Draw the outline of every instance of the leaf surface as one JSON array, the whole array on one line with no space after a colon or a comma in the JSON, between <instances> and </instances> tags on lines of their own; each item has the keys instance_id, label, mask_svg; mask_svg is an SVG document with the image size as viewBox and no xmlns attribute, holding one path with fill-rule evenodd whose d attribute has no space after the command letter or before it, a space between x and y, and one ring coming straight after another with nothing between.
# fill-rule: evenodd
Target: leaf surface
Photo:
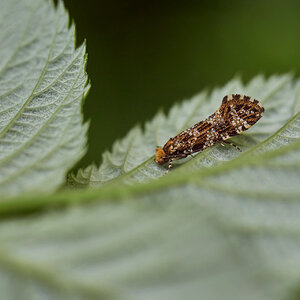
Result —
<instances>
[{"instance_id":1,"label":"leaf surface","mask_svg":"<svg viewBox=\"0 0 300 300\"><path fill-rule=\"evenodd\" d=\"M75 49L74 26L69 27L69 19L60 0L57 9L49 1L27 0L0 0L0 117L0 194L7 197L36 192L48 192L52 191L64 182L67 171L85 152L87 126L82 124L82 116L81 112L82 100L87 91L85 68L85 46Z\"/></svg>"},{"instance_id":2,"label":"leaf surface","mask_svg":"<svg viewBox=\"0 0 300 300\"><path fill-rule=\"evenodd\" d=\"M285 124L295 113L299 107L299 88L291 88L294 84L290 75L274 76L268 79L258 76L245 86L237 79L233 80L223 87L215 90L208 94L202 93L180 104L175 105L170 111L167 117L161 113L157 114L151 122L146 123L144 132L138 126L130 131L124 139L115 143L111 152L104 153L102 163L98 169L95 165L90 166L83 170L79 170L77 175L72 177L72 182L78 185L98 186L108 182L113 183L114 181L126 183L145 182L163 175L166 171L166 167L157 166L154 160L154 156L156 145L163 146L166 141L181 131L204 119L214 112L220 105L225 94L236 93L249 95L259 100L265 106L265 114L259 122L240 136L232 139L244 152L261 143ZM198 168L210 167L237 157L241 153L232 147L224 147L217 145L197 154L197 164L190 163ZM192 158L177 161L178 166Z\"/></svg>"}]
</instances>

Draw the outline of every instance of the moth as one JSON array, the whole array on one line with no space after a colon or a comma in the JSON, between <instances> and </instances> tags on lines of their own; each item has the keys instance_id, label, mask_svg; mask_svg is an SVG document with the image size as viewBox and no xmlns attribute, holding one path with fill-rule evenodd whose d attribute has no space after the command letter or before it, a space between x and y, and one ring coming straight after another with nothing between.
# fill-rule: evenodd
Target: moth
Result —
<instances>
[{"instance_id":1,"label":"moth","mask_svg":"<svg viewBox=\"0 0 300 300\"><path fill-rule=\"evenodd\" d=\"M174 160L181 159L221 142L228 143L226 140L234 136L241 134L255 124L262 116L264 112L263 106L255 99L245 95L235 94L231 94L224 97L221 105L218 110L206 119L185 130L174 137L169 139L165 145L161 148L156 148L156 156L155 160L157 164L162 165L169 162L169 168L172 167L172 163Z\"/></svg>"}]
</instances>

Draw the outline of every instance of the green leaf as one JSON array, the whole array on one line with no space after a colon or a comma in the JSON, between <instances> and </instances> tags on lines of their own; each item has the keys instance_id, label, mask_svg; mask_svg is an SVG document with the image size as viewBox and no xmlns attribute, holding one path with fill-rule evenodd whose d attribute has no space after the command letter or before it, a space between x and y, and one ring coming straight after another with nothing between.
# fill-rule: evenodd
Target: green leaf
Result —
<instances>
[{"instance_id":1,"label":"green leaf","mask_svg":"<svg viewBox=\"0 0 300 300\"><path fill-rule=\"evenodd\" d=\"M85 72L85 45L75 50L74 26L69 27L69 19L60 0L56 9L50 1L30 0L0 0L0 117L0 194L7 197L36 192L48 192L52 191L65 181L65 175L70 168L85 152L87 125L82 125L82 119L81 108L83 99L88 89L86 85L87 78Z\"/></svg>"},{"instance_id":2,"label":"green leaf","mask_svg":"<svg viewBox=\"0 0 300 300\"><path fill-rule=\"evenodd\" d=\"M300 81L287 76L277 76L266 80L258 76L245 87L235 80L222 89L214 90L210 96L198 96L172 109L168 118L160 114L147 125L144 134L137 127L122 141L117 143L111 156L115 165L111 172L116 175L118 154L122 171L100 188L69 191L42 198L28 198L0 202L0 213L8 215L32 209L46 208L60 204L83 204L60 211L31 215L23 219L3 220L0 227L0 289L4 299L164 299L206 299L211 300L268 299L273 300L299 298L300 258L300 116L299 95ZM185 160L168 174L156 180L150 178L164 174L164 168L156 167L150 147L154 149L156 141L152 134L167 130L160 136L166 140L174 122L174 132L189 122L194 124L195 105L204 106L206 116L217 107L217 98L221 101L223 95L237 90L263 100L266 115L253 127L235 140L244 149L241 154L230 148L213 147L189 160ZM149 152L146 163L142 161L132 169L125 169L135 160L127 155L136 149L132 145L140 147L136 154ZM89 168L90 175L82 178L90 178L99 172L94 165ZM146 143L135 143L136 136ZM143 183L135 183L141 174ZM158 119L164 126L158 127ZM108 166L100 171L110 170Z\"/></svg>"},{"instance_id":3,"label":"green leaf","mask_svg":"<svg viewBox=\"0 0 300 300\"><path fill-rule=\"evenodd\" d=\"M255 78L245 86L238 80L233 80L222 88L216 89L209 95L202 93L187 101L173 107L166 118L161 112L156 115L152 121L147 123L143 132L138 126L130 131L124 139L115 143L111 153L107 152L103 154L103 161L99 169L94 165L78 171L77 175L72 177L70 181L76 185L98 186L110 181L120 180L125 183L144 182L154 178L159 177L165 173L165 167L157 166L154 161L155 145L162 146L170 137L204 119L215 111L219 106L224 95L232 93L246 94L258 99L263 103L266 112L263 118L254 126L242 135L232 139L245 152L255 145L261 143L284 124L295 112L299 106L298 88L292 88L293 83L290 75L274 76L267 80L260 76ZM225 148L218 145L198 154L196 162L190 163L198 168L213 166L236 157L241 153L232 147ZM178 166L192 158L188 158L177 162Z\"/></svg>"}]
</instances>

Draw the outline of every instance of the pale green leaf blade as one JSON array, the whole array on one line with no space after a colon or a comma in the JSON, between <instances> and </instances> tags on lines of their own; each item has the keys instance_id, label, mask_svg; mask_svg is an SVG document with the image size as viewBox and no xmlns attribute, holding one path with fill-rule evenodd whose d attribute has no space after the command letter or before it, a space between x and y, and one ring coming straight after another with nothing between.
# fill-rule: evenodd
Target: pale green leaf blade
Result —
<instances>
[{"instance_id":1,"label":"pale green leaf blade","mask_svg":"<svg viewBox=\"0 0 300 300\"><path fill-rule=\"evenodd\" d=\"M106 182L121 181L125 183L144 182L164 175L166 168L155 165L154 156L156 145L162 146L170 137L204 119L218 108L224 95L232 93L237 93L249 95L261 101L265 108L265 113L262 119L250 129L232 140L241 147L244 152L261 143L285 124L288 119L295 114L299 100L298 89L294 87L291 75L282 76L274 76L268 79L258 76L245 86L238 80L233 80L222 88L213 90L211 94L202 93L189 100L173 107L167 117L160 113L156 115L152 121L147 123L143 132L139 127L134 129L122 140L115 143L111 152L106 152L103 156L103 161L98 170L94 167L79 171L78 175L73 177L71 181L78 185L98 186ZM241 153L232 147L224 147L217 145L197 154L197 164L191 164L199 168L213 166L236 157ZM176 162L179 166L191 158Z\"/></svg>"},{"instance_id":2,"label":"pale green leaf blade","mask_svg":"<svg viewBox=\"0 0 300 300\"><path fill-rule=\"evenodd\" d=\"M0 93L0 196L14 196L30 192L47 192L52 191L64 182L66 173L71 166L82 156L85 150L87 125L82 125L81 107L83 99L87 91L86 83L87 79L85 72L85 46L75 49L74 26L69 27L69 18L60 0L56 9L50 1L25 0L0 0Z\"/></svg>"}]
</instances>

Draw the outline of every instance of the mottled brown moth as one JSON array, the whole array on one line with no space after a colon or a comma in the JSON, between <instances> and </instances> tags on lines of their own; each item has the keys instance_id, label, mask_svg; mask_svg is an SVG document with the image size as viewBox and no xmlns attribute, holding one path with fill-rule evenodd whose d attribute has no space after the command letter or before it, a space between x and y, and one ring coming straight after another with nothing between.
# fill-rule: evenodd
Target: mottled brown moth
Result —
<instances>
[{"instance_id":1,"label":"mottled brown moth","mask_svg":"<svg viewBox=\"0 0 300 300\"><path fill-rule=\"evenodd\" d=\"M225 141L232 137L240 134L248 129L258 121L263 116L264 109L258 101L248 96L237 94L231 94L224 97L221 105L218 110L206 119L185 130L174 137L169 139L165 145L161 148L156 148L156 163L162 165L169 162L169 169L172 165L172 161L183 158L212 146L220 142L229 143Z\"/></svg>"}]
</instances>

